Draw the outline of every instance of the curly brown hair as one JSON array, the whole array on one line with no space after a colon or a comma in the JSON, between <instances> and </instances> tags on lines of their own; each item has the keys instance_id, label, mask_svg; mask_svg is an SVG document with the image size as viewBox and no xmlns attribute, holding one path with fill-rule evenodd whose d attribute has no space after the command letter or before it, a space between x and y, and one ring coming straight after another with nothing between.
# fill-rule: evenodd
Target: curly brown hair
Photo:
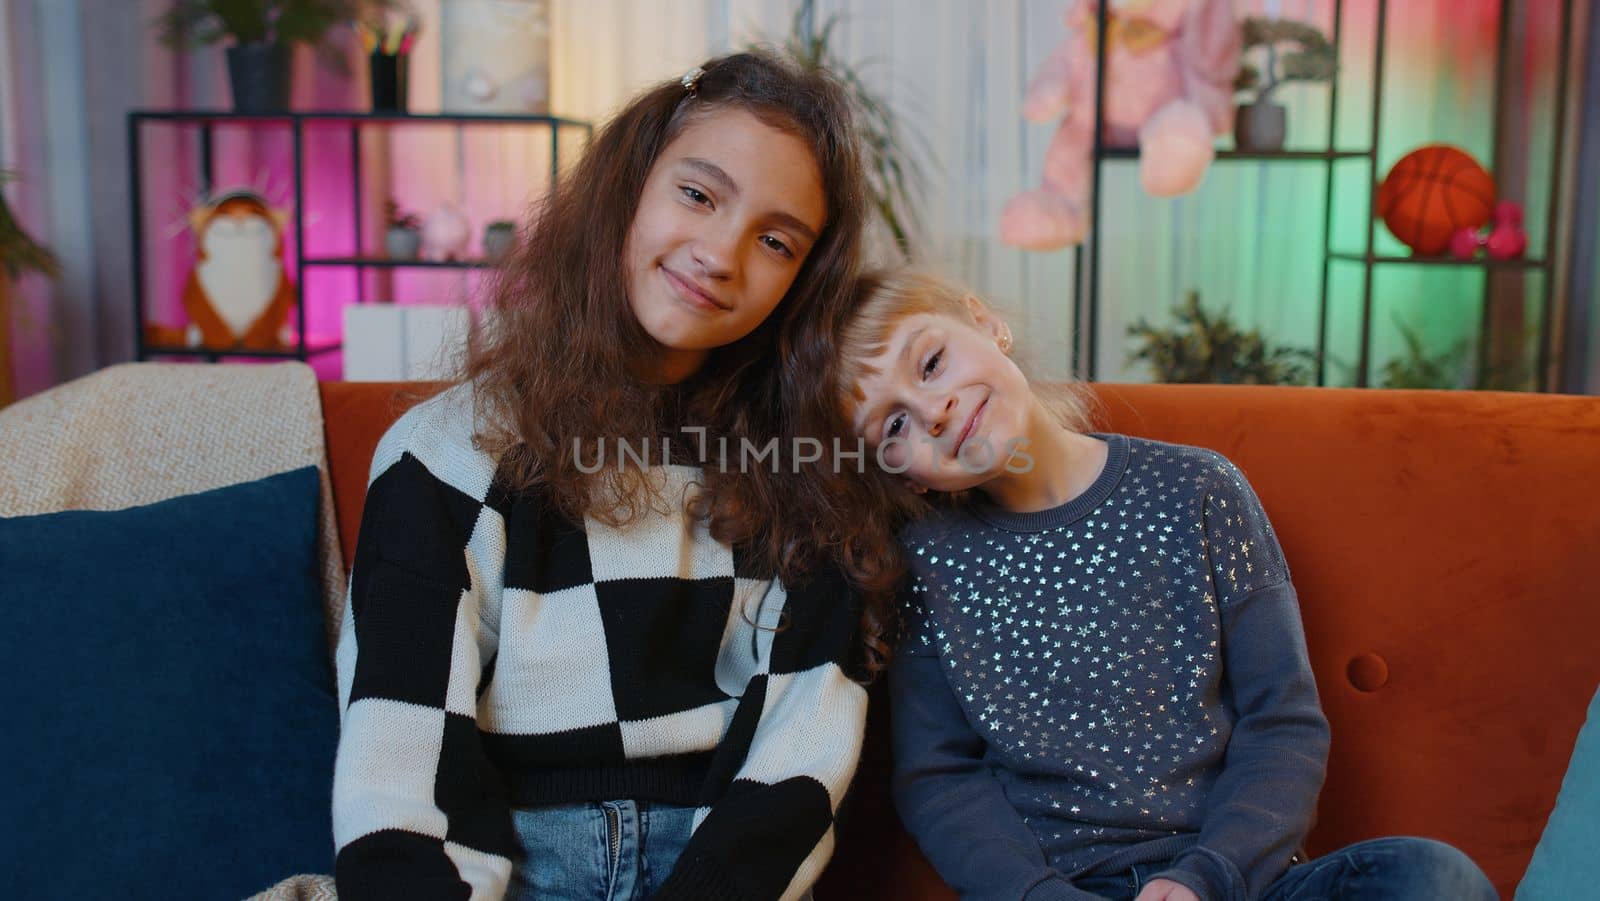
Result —
<instances>
[{"instance_id":1,"label":"curly brown hair","mask_svg":"<svg viewBox=\"0 0 1600 901\"><path fill-rule=\"evenodd\" d=\"M789 448L797 437L833 434L815 412L827 410L818 376L834 364L833 339L849 308L867 207L867 192L848 96L830 73L760 51L727 55L706 62L692 92L677 80L663 82L634 99L601 128L583 157L538 207L516 252L496 271L489 291L492 325L473 332L461 378L475 384L480 446L501 458L508 490L535 488L573 522L586 515L622 527L662 503L645 471L636 466L579 467L579 443L601 438L666 436L691 422L712 437ZM680 385L660 385L638 378L639 363L661 352L628 307L624 263L625 241L647 177L659 154L689 125L717 110L740 109L804 142L818 163L826 202L826 223L782 301L751 335L713 351L699 370ZM881 533L861 541L857 524L872 519L871 497L831 467L810 465L763 468L702 467L701 491L692 512L706 520L715 539L747 548L767 571L797 585L814 566L832 561L862 598L867 672L876 672L899 559Z\"/></svg>"}]
</instances>

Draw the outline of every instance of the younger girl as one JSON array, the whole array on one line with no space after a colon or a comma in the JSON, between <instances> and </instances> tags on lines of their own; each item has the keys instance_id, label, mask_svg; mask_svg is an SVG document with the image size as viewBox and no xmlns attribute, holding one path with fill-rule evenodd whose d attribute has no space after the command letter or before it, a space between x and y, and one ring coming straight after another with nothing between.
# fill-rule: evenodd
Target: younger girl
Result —
<instances>
[{"instance_id":1,"label":"younger girl","mask_svg":"<svg viewBox=\"0 0 1600 901\"><path fill-rule=\"evenodd\" d=\"M472 899L795 898L805 894L832 852L832 821L857 761L867 700L854 675L859 612L851 591L873 587L865 562L825 552L844 495L820 473L689 466L712 440L786 445L805 425L789 415L796 379L839 319L854 274L863 215L862 175L844 93L830 77L756 53L715 59L634 99L603 128L574 172L557 186L494 291L495 325L475 339L462 383L408 411L384 436L375 455L337 656L343 722L332 799L340 899Z\"/></svg>"},{"instance_id":2,"label":"younger girl","mask_svg":"<svg viewBox=\"0 0 1600 901\"><path fill-rule=\"evenodd\" d=\"M860 306L843 333L839 390L846 417L886 469L917 492L935 492L941 508L904 534L912 569L903 643L890 669L896 804L906 825L945 880L969 899L1257 899L1324 898L1491 899L1491 884L1462 853L1418 838L1363 842L1311 863L1289 866L1310 825L1325 769L1330 731L1319 706L1288 569L1261 505L1238 469L1215 452L1118 435L1086 434L1084 408L1070 393L1047 396L1033 389L1011 358L1011 329L975 296L923 275L897 274L863 280Z\"/></svg>"}]
</instances>

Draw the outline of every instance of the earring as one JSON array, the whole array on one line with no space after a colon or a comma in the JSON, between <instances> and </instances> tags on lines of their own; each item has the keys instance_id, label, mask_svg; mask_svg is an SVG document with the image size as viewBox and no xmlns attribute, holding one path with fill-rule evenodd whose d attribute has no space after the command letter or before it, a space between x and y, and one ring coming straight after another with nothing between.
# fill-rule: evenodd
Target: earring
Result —
<instances>
[{"instance_id":1,"label":"earring","mask_svg":"<svg viewBox=\"0 0 1600 901\"><path fill-rule=\"evenodd\" d=\"M998 344L1003 353L1009 354L1012 348L1012 337L1008 330L1007 332L998 337Z\"/></svg>"}]
</instances>

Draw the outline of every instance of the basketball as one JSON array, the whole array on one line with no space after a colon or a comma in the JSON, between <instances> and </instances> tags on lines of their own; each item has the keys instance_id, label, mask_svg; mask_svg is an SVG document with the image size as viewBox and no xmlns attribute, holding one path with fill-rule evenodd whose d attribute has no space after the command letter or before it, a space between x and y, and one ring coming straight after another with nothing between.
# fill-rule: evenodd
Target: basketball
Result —
<instances>
[{"instance_id":1,"label":"basketball","mask_svg":"<svg viewBox=\"0 0 1600 901\"><path fill-rule=\"evenodd\" d=\"M1397 162L1382 183L1377 194L1376 212L1394 236L1419 255L1440 255L1447 249L1452 235L1463 229L1476 229L1489 222L1496 195L1493 179L1479 163L1461 149L1446 145L1429 145L1411 152Z\"/></svg>"}]
</instances>

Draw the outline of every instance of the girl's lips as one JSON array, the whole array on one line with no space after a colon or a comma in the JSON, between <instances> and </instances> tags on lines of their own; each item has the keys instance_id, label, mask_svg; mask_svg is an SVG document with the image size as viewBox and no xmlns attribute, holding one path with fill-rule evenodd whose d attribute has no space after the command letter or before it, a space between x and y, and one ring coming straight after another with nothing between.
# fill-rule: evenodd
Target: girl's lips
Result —
<instances>
[{"instance_id":1,"label":"girl's lips","mask_svg":"<svg viewBox=\"0 0 1600 901\"><path fill-rule=\"evenodd\" d=\"M988 398L986 397L975 410L958 438L955 450L956 455L959 456L961 449L967 440L974 431L987 405Z\"/></svg>"},{"instance_id":2,"label":"girl's lips","mask_svg":"<svg viewBox=\"0 0 1600 901\"><path fill-rule=\"evenodd\" d=\"M711 295L700 288L696 284L667 267L662 265L661 270L669 282L680 297L693 306L709 311L725 311L729 309Z\"/></svg>"}]
</instances>

